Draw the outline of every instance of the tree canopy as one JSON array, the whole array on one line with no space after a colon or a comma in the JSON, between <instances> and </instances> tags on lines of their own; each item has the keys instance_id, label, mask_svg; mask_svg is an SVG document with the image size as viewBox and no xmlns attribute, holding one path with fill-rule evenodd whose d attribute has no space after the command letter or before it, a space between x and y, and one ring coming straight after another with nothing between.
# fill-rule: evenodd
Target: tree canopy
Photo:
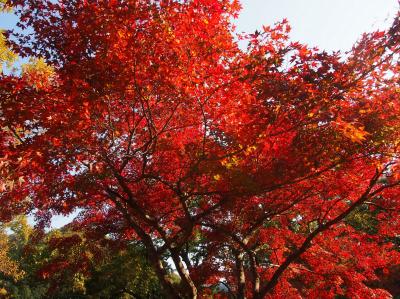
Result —
<instances>
[{"instance_id":1,"label":"tree canopy","mask_svg":"<svg viewBox=\"0 0 400 299\"><path fill-rule=\"evenodd\" d=\"M7 32L8 43L19 56L32 58L19 74L2 74L0 78L0 201L0 219L7 222L13 215L34 213L39 227L48 225L52 215L80 211L72 226L77 230L84 230L89 238L96 240L109 236L116 240L141 243L163 289L163 296L170 298L203 298L215 292L221 297L248 298L336 298L390 298L390 293L367 283L399 262L400 204L399 146L400 86L399 79L400 21L398 15L387 30L364 34L349 53L327 53L289 39L290 26L286 20L250 34L235 35L232 20L239 14L240 4L235 0L58 0L16 0L12 2L22 31ZM178 283L172 280L168 263L177 271ZM239 40L248 44L244 50L237 45Z\"/></svg>"}]
</instances>

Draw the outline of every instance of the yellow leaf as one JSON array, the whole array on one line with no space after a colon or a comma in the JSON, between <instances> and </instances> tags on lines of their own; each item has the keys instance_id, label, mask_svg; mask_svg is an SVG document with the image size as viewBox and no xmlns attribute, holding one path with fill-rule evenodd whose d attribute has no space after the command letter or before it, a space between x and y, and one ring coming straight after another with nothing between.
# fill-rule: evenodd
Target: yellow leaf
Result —
<instances>
[{"instance_id":1,"label":"yellow leaf","mask_svg":"<svg viewBox=\"0 0 400 299\"><path fill-rule=\"evenodd\" d=\"M246 149L245 154L246 155L248 155L255 151L257 147L255 146L250 146Z\"/></svg>"},{"instance_id":2,"label":"yellow leaf","mask_svg":"<svg viewBox=\"0 0 400 299\"><path fill-rule=\"evenodd\" d=\"M225 159L221 161L221 164L227 168L228 169L232 168L233 167L238 165L240 161L240 159L238 157L234 156L233 157Z\"/></svg>"},{"instance_id":3,"label":"yellow leaf","mask_svg":"<svg viewBox=\"0 0 400 299\"><path fill-rule=\"evenodd\" d=\"M218 181L221 180L222 176L221 178L221 175L217 174L213 176L214 180Z\"/></svg>"},{"instance_id":4,"label":"yellow leaf","mask_svg":"<svg viewBox=\"0 0 400 299\"><path fill-rule=\"evenodd\" d=\"M367 138L365 137L371 134L364 130L364 127L361 126L359 127L358 128L353 125L349 123L343 123L341 129L343 133L343 135L350 139L351 139L352 142L360 143L360 144Z\"/></svg>"}]
</instances>

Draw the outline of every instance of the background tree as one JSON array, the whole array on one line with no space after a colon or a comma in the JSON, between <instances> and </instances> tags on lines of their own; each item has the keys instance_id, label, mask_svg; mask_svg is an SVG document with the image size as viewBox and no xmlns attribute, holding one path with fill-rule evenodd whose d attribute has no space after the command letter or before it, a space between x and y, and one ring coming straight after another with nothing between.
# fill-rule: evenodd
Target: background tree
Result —
<instances>
[{"instance_id":1,"label":"background tree","mask_svg":"<svg viewBox=\"0 0 400 299\"><path fill-rule=\"evenodd\" d=\"M2 231L0 234L0 290L0 294L1 298L7 298L9 295L9 291L7 290L11 285L15 283L23 277L24 272L21 270L16 262L10 258L9 247L8 240L6 234Z\"/></svg>"},{"instance_id":2,"label":"background tree","mask_svg":"<svg viewBox=\"0 0 400 299\"><path fill-rule=\"evenodd\" d=\"M7 244L7 256L9 261L15 266L11 267L6 263L4 266L9 269L14 269L18 271L16 276L11 281L7 276L0 279L4 284L6 292L5 298L43 298L46 289L46 285L36 277L36 273L41 261L37 256L27 256L25 250L31 239L33 230L31 226L27 223L27 219L23 216L19 216L8 223L3 225L2 229L1 242Z\"/></svg>"},{"instance_id":3,"label":"background tree","mask_svg":"<svg viewBox=\"0 0 400 299\"><path fill-rule=\"evenodd\" d=\"M41 264L41 266L36 275L49 284L46 296L53 298L154 298L159 298L161 288L156 275L149 264L142 247L135 243L113 240L111 236L98 240L88 239L84 233L71 231L66 228L60 231L53 231L46 236L44 243L46 247L45 251L49 253L47 258Z\"/></svg>"},{"instance_id":4,"label":"background tree","mask_svg":"<svg viewBox=\"0 0 400 299\"><path fill-rule=\"evenodd\" d=\"M230 0L157 1L61 1L13 0L22 28L32 32L12 35L13 48L19 55L37 57L21 76L3 75L0 80L1 126L6 128L0 142L3 160L12 166L7 185L2 188L0 217L5 218L14 213L34 211L40 225L48 224L52 214L67 214L77 209L81 212L74 225L92 232L91 238L110 235L117 240L136 239L141 241L163 289L164 296L172 298L194 298L208 294L213 286L223 282L229 292L238 298L291 297L390 297L386 291L369 287L365 282L376 278L376 271L398 263L399 256L394 239L399 234L399 64L399 17L387 31L365 34L346 57L338 53L328 54L288 40L289 26L286 21L239 38L249 41L246 51L238 47L231 22L239 10L239 2ZM358 214L375 219L374 229L364 230L356 226ZM172 282L166 259L176 268L180 284Z\"/></svg>"},{"instance_id":5,"label":"background tree","mask_svg":"<svg viewBox=\"0 0 400 299\"><path fill-rule=\"evenodd\" d=\"M70 298L160 298L160 291L161 287L155 274L147 260L142 247L135 243L115 240L109 237L101 240L86 239L85 234L81 232L74 232L68 227L58 230L52 230L45 233L35 230L27 224L26 217L18 217L3 227L9 230L3 229L1 237L1 275L0 280L3 288L1 298L51 298L55 299Z\"/></svg>"}]
</instances>

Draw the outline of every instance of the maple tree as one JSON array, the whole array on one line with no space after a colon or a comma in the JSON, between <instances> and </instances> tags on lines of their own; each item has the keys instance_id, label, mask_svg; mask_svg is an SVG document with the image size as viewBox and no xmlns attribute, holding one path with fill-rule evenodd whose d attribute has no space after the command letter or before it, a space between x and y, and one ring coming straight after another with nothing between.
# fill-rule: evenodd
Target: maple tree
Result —
<instances>
[{"instance_id":1,"label":"maple tree","mask_svg":"<svg viewBox=\"0 0 400 299\"><path fill-rule=\"evenodd\" d=\"M231 19L237 16L241 5L235 0L153 0L76 1L14 0L13 5L22 31L7 34L13 50L22 57L34 57L20 74L2 75L0 81L0 145L2 177L0 181L1 219L9 220L11 215L34 212L39 225L48 225L53 214L68 214L77 209L81 213L74 223L76 229L84 228L93 239L110 235L119 240L141 240L166 296L172 298L194 298L207 296L223 283L227 291L218 295L240 298L324 297L331 298L340 295L353 298L390 297L388 292L368 286L367 281L375 279L378 270L386 271L399 260L399 104L399 79L400 23L398 15L388 30L365 34L347 55L336 52L329 54L288 39L290 28L286 21L237 38L247 41L247 49L240 50ZM166 260L174 265L180 284L172 283Z\"/></svg>"}]
</instances>

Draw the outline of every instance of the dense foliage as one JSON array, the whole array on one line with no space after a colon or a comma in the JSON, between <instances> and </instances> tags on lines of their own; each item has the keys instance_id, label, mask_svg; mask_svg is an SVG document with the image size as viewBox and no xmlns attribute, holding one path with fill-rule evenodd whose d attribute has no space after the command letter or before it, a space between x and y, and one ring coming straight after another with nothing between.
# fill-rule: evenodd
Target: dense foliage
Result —
<instances>
[{"instance_id":1,"label":"dense foliage","mask_svg":"<svg viewBox=\"0 0 400 299\"><path fill-rule=\"evenodd\" d=\"M117 240L107 237L100 240L88 240L83 232L73 232L70 228L66 227L60 230L52 230L46 233L33 229L27 222L25 217L17 217L11 222L4 226L1 232L1 245L8 244L0 250L0 298L29 299L49 298L53 299L82 298L162 298L161 287L155 274L147 260L143 247L135 243L122 244Z\"/></svg>"},{"instance_id":2,"label":"dense foliage","mask_svg":"<svg viewBox=\"0 0 400 299\"><path fill-rule=\"evenodd\" d=\"M236 0L72 0L14 0L13 4L22 31L7 34L10 45L19 56L32 58L20 73L0 76L0 200L0 219L7 222L13 215L33 212L40 226L47 226L53 214L81 213L72 226L91 240L101 240L108 236L124 245L140 241L163 289L163 297L176 298L205 297L220 290L219 295L247 298L390 298L390 294L372 283L379 273L388 273L399 260L400 206L399 137L399 83L400 21L398 16L388 30L364 34L348 54L326 53L289 40L290 26L284 21L248 35L235 36L231 18L237 16L240 6ZM47 275L58 277L60 270L56 262ZM243 51L238 45L238 39L249 44ZM173 279L168 265L172 266L178 279ZM135 276L128 279L135 284Z\"/></svg>"}]
</instances>

